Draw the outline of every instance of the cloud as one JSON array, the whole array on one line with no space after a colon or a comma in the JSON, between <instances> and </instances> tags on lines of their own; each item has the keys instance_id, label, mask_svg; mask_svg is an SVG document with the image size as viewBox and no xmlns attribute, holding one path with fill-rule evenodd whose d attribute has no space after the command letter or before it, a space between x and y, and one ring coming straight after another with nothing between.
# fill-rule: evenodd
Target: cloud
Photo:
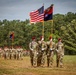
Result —
<instances>
[{"instance_id":1,"label":"cloud","mask_svg":"<svg viewBox=\"0 0 76 75\"><path fill-rule=\"evenodd\" d=\"M11 20L15 19L19 19L22 20L29 19L29 13L34 10L36 10L42 6L44 2L44 5L45 9L51 5L52 4L54 4L54 14L59 13L64 14L70 11L71 12L76 12L76 0L29 0L31 1L27 0L0 0L0 19L10 19L8 20L13 19Z\"/></svg>"}]
</instances>

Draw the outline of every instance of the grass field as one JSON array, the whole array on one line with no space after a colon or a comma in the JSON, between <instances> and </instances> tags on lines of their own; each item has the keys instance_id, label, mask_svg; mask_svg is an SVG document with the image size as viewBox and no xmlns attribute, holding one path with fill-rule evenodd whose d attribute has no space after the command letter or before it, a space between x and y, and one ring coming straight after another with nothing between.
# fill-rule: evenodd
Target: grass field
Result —
<instances>
[{"instance_id":1,"label":"grass field","mask_svg":"<svg viewBox=\"0 0 76 75\"><path fill-rule=\"evenodd\" d=\"M46 63L44 67L34 67L36 68L32 67L31 67L30 63L30 59L29 56L25 56L27 57L23 57L23 60L13 60L15 59L9 60L10 59L6 60L4 58L0 58L0 75L76 75L76 56L64 56L64 67L62 68L57 68L56 65L56 59L54 56L54 64L52 68L48 68L46 65Z\"/></svg>"}]
</instances>

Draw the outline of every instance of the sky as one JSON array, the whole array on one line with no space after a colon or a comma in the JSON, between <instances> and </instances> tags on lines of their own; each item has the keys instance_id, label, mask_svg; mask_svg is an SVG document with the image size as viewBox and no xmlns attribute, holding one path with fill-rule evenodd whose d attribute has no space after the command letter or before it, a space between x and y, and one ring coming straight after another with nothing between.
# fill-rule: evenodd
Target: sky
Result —
<instances>
[{"instance_id":1,"label":"sky","mask_svg":"<svg viewBox=\"0 0 76 75\"><path fill-rule=\"evenodd\" d=\"M76 13L76 0L0 0L0 20L5 20L3 19L12 20L22 20L23 21L27 19L30 19L29 13L32 11L39 9L44 3L44 9L48 8L51 4L54 4L54 9L53 14L58 14L56 13L64 14L68 14L66 13L71 12Z\"/></svg>"}]
</instances>

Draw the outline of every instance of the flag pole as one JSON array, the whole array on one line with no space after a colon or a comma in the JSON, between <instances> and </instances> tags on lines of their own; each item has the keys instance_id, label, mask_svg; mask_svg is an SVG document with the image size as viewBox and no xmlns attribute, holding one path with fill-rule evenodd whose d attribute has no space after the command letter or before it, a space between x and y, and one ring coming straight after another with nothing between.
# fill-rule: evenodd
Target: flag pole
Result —
<instances>
[{"instance_id":1,"label":"flag pole","mask_svg":"<svg viewBox=\"0 0 76 75\"><path fill-rule=\"evenodd\" d=\"M42 22L43 24L42 35L44 38L44 21Z\"/></svg>"},{"instance_id":2,"label":"flag pole","mask_svg":"<svg viewBox=\"0 0 76 75\"><path fill-rule=\"evenodd\" d=\"M51 27L51 37L53 34L53 20L51 20L51 24L52 22Z\"/></svg>"},{"instance_id":3,"label":"flag pole","mask_svg":"<svg viewBox=\"0 0 76 75\"><path fill-rule=\"evenodd\" d=\"M42 35L44 39L44 21L43 19L42 26L43 24ZM43 5L44 7L44 2Z\"/></svg>"},{"instance_id":4,"label":"flag pole","mask_svg":"<svg viewBox=\"0 0 76 75\"><path fill-rule=\"evenodd\" d=\"M51 19L52 23L51 30L51 35L52 37L54 33L53 32L54 27L53 29L54 25L53 27L53 13L52 15L52 21ZM52 10L53 12L53 8L54 4L50 5L52 6Z\"/></svg>"},{"instance_id":5,"label":"flag pole","mask_svg":"<svg viewBox=\"0 0 76 75\"><path fill-rule=\"evenodd\" d=\"M13 47L13 38L12 40L12 49Z\"/></svg>"}]
</instances>

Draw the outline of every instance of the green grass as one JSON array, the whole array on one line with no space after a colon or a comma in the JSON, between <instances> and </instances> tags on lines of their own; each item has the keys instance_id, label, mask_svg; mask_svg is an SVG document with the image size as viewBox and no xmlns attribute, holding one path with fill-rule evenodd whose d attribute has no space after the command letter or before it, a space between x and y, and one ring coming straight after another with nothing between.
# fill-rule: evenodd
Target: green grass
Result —
<instances>
[{"instance_id":1,"label":"green grass","mask_svg":"<svg viewBox=\"0 0 76 75\"><path fill-rule=\"evenodd\" d=\"M44 67L34 67L36 68L32 67L31 68L30 61L30 57L23 57L23 60L13 60L15 59L9 60L10 59L6 60L2 58L0 58L0 75L76 75L76 56L71 56L67 55L69 56L64 56L64 67L62 68L57 68L56 65L56 59L54 56L54 66L52 68L48 68L46 65L46 63Z\"/></svg>"}]
</instances>

